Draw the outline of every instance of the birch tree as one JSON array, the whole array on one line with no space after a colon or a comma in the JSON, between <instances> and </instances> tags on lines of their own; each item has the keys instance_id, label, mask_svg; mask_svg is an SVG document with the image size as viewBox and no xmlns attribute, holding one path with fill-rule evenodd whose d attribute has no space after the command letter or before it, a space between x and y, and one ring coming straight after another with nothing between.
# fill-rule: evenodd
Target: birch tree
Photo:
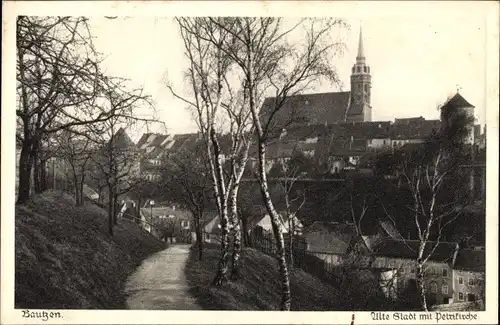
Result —
<instances>
[{"instance_id":1,"label":"birch tree","mask_svg":"<svg viewBox=\"0 0 500 325\"><path fill-rule=\"evenodd\" d=\"M229 83L232 63L223 50L223 45L229 43L230 33L201 18L178 18L177 21L184 44L185 52L190 64L187 74L187 79L191 89L191 99L182 96L173 90L172 85L168 86L173 95L187 104L194 112L195 118L206 147L209 171L212 177L214 191L220 218L222 232L221 239L221 253L218 270L213 282L217 286L226 282L229 262L229 232L231 228L234 237L233 264L233 277L238 277L238 264L241 247L241 237L237 212L237 194L240 182L248 156L248 149L250 145L247 128L250 114L245 104L246 98L242 92L237 91L237 87ZM229 143L228 148L222 148L220 143L221 131L221 126L218 119L221 115L229 124ZM228 168L224 169L223 156L229 158Z\"/></svg>"},{"instance_id":2,"label":"birch tree","mask_svg":"<svg viewBox=\"0 0 500 325\"><path fill-rule=\"evenodd\" d=\"M418 244L416 266L416 275L419 292L420 308L424 311L428 311L425 286L425 278L426 264L433 255L446 233L463 215L470 198L468 186L468 175L461 171L460 166L471 159L470 151L464 140L468 137L469 126L473 121L473 117L468 115L454 117L453 125L444 122L439 133L432 136L422 145L411 151L402 154L402 173L411 196L411 204L407 206L411 214L416 229ZM442 117L451 114L448 112L442 112Z\"/></svg>"},{"instance_id":3,"label":"birch tree","mask_svg":"<svg viewBox=\"0 0 500 325\"><path fill-rule=\"evenodd\" d=\"M343 25L341 21L324 19L304 19L289 27L285 26L279 18L260 17L256 18L249 17L220 19L214 18L206 19L211 25L215 24L220 29L230 34L229 38L223 40L222 44L216 42L208 36L207 39L224 52L238 67L242 77L244 91L248 99L248 105L252 118L252 124L255 129L255 139L258 150L258 179L264 204L270 215L274 234L277 244L277 251L282 288L281 310L290 310L291 301L290 284L285 254L283 235L279 225L279 215L276 210L269 193L266 171L266 151L267 143L272 132L273 119L276 114L283 106L287 98L308 88L324 77L329 80L335 82L339 81L336 73L330 60L334 55L333 51L339 49L339 44L332 41L331 32L335 26ZM272 104L264 114L258 114L265 95L270 92L275 96ZM292 43L287 36L300 27L304 27L304 37Z\"/></svg>"},{"instance_id":4,"label":"birch tree","mask_svg":"<svg viewBox=\"0 0 500 325\"><path fill-rule=\"evenodd\" d=\"M270 135L273 118L282 107L287 98L307 88L323 77L338 83L338 79L330 61L333 49L338 49L338 44L332 41L330 33L334 26L341 25L339 20L302 20L289 28L283 27L280 19L270 18L197 18L196 33L184 29L190 34L203 41L207 41L216 48L216 53L224 54L237 66L250 112L259 154L259 181L264 202L270 214L278 247L278 258L283 289L281 309L290 310L290 285L286 263L282 231L279 227L279 216L274 207L269 193L265 168L265 156L267 141ZM263 118L258 114L265 95L272 88L276 99ZM286 37L300 26L306 27L304 31L304 39L292 45ZM227 223L227 218L221 218L221 222ZM224 253L221 257L221 266L223 265ZM216 283L222 277L216 276ZM223 243L223 251L227 245ZM203 92L199 92L202 99ZM215 133L212 128L210 134Z\"/></svg>"}]
</instances>

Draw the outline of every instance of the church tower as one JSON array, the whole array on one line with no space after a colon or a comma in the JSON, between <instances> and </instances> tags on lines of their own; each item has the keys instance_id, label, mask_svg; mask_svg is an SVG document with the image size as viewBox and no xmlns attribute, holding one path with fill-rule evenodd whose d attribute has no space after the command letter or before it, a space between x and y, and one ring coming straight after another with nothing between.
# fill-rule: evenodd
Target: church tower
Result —
<instances>
[{"instance_id":1,"label":"church tower","mask_svg":"<svg viewBox=\"0 0 500 325\"><path fill-rule=\"evenodd\" d=\"M371 79L370 68L366 63L366 59L364 55L362 31L360 27L358 50L355 64L353 65L351 75L351 86L349 106L346 116L346 121L351 122L367 122L372 120L371 99Z\"/></svg>"}]
</instances>

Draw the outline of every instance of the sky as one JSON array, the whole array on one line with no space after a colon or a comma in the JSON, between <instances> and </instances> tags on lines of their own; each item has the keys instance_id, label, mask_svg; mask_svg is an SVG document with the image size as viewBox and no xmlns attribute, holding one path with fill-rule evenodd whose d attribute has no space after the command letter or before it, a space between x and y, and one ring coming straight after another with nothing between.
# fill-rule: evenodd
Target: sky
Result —
<instances>
[{"instance_id":1,"label":"sky","mask_svg":"<svg viewBox=\"0 0 500 325\"><path fill-rule=\"evenodd\" d=\"M350 71L357 53L359 30L362 25L364 49L367 64L371 67L372 81L372 109L374 121L392 121L396 118L422 116L428 119L438 119L440 114L435 108L458 90L475 108L477 123L485 124L486 96L486 25L484 16L477 14L471 15L459 12L458 14L432 15L426 18L414 15L397 15L382 17L343 17L351 28L339 34L347 49L343 55L333 60L343 84L342 89L327 84L310 92L350 90ZM187 64L177 26L172 17L121 17L111 20L99 17L91 17L90 24L96 48L105 55L104 67L108 74L131 79L131 85L142 86L152 96L159 120L165 123L167 130L157 127L152 130L158 132L179 133L196 132L196 126L190 113L182 102L173 97L165 85L167 80L181 93L184 86L183 77Z\"/></svg>"}]
</instances>

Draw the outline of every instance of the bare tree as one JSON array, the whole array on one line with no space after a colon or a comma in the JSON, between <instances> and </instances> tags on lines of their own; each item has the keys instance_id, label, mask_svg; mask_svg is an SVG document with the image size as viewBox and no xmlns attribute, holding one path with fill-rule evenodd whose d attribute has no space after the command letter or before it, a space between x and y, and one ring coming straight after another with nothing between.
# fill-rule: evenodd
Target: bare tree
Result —
<instances>
[{"instance_id":1,"label":"bare tree","mask_svg":"<svg viewBox=\"0 0 500 325\"><path fill-rule=\"evenodd\" d=\"M281 306L281 310L290 310L291 300L290 285L286 261L283 236L278 215L269 193L266 171L266 149L274 116L283 106L287 98L307 88L313 83L322 77L326 77L337 83L338 79L329 60L333 55L330 51L337 47L328 38L328 44L324 43L333 27L341 22L334 20L301 20L295 25L289 28L283 26L280 19L264 17L256 18L245 17L221 19L209 18L210 23L215 24L221 29L231 35L221 44L212 41L212 43L223 50L240 69L244 87L252 117L258 151L258 180L260 184L263 201L271 217L274 235L277 243L279 267L283 291ZM305 46L293 45L287 40L287 35L300 26L307 26L305 39L301 43ZM258 113L265 94L270 88L274 90L275 100L264 115Z\"/></svg>"},{"instance_id":2,"label":"bare tree","mask_svg":"<svg viewBox=\"0 0 500 325\"><path fill-rule=\"evenodd\" d=\"M148 124L155 122L154 118L138 117L134 110L141 105L150 105L149 97L142 94L142 88L129 93L122 80L114 83L109 82L105 100L102 105L110 106L114 113L113 117L103 122L92 124L92 132L98 147L98 154L91 156L98 175L93 177L104 179L108 193L108 229L111 236L113 232L113 227L117 222L117 214L116 207L119 196L129 192L141 183L140 174L140 152L124 130L140 123Z\"/></svg>"},{"instance_id":3,"label":"bare tree","mask_svg":"<svg viewBox=\"0 0 500 325\"><path fill-rule=\"evenodd\" d=\"M416 264L417 283L419 291L420 307L424 312L428 310L425 287L425 274L426 264L442 242L447 230L462 216L470 198L468 187L468 176L461 171L458 166L471 159L469 148L464 140L469 136L469 126L473 121L473 117L467 114L460 114L453 116L453 112L442 112L442 127L439 133L432 136L422 145L408 152L403 152L401 165L402 173L411 196L411 204L407 207L411 214L416 229L418 244Z\"/></svg>"},{"instance_id":4,"label":"bare tree","mask_svg":"<svg viewBox=\"0 0 500 325\"><path fill-rule=\"evenodd\" d=\"M83 191L85 183L86 177L88 174L92 155L96 153L95 148L95 144L89 137L82 136L67 130L62 130L56 137L58 152L57 156L70 166L70 170L69 175L72 181L76 204L78 206L83 205L83 201L84 195Z\"/></svg>"},{"instance_id":5,"label":"bare tree","mask_svg":"<svg viewBox=\"0 0 500 325\"><path fill-rule=\"evenodd\" d=\"M139 180L138 169L139 153L121 141L124 136L124 128L117 129L115 121L110 120L107 122L109 129L109 135L102 139L98 153L92 156L92 160L96 167L95 171L99 174L93 177L103 179L106 185L108 209L108 230L110 235L113 235L113 228L117 221L117 209L118 199L120 195L130 191Z\"/></svg>"},{"instance_id":6,"label":"bare tree","mask_svg":"<svg viewBox=\"0 0 500 325\"><path fill-rule=\"evenodd\" d=\"M21 144L19 192L18 203L22 203L28 199L30 194L31 180L30 176L33 165L38 159L42 139L48 135L69 127L107 120L112 112L94 108L93 104L100 89L103 76L99 69L99 58L92 44L86 17L49 17L19 16L17 22L17 83L18 105L16 112L21 127L16 135ZM40 177L36 174L45 168L41 166L35 170L35 179ZM35 190L42 190L38 185Z\"/></svg>"},{"instance_id":7,"label":"bare tree","mask_svg":"<svg viewBox=\"0 0 500 325\"><path fill-rule=\"evenodd\" d=\"M301 178L300 172L300 167L295 165L286 167L284 171L284 177L279 182L282 189L285 203L285 216L288 221L289 243L289 265L293 268L294 264L293 255L293 238L297 230L296 220L297 218L297 214L306 202L305 192L300 193L292 191L297 181ZM300 203L296 203L300 201Z\"/></svg>"},{"instance_id":8,"label":"bare tree","mask_svg":"<svg viewBox=\"0 0 500 325\"><path fill-rule=\"evenodd\" d=\"M198 246L198 259L203 260L203 241L204 213L209 204L213 189L211 185L211 179L208 173L207 162L204 158L205 154L203 144L199 142L188 151L170 152L165 156L161 179L159 186L162 193L172 200L183 204L189 209L193 216L196 233L196 242Z\"/></svg>"},{"instance_id":9,"label":"bare tree","mask_svg":"<svg viewBox=\"0 0 500 325\"><path fill-rule=\"evenodd\" d=\"M230 227L233 233L235 248L233 252L233 277L238 277L238 264L241 247L241 237L237 212L237 194L240 182L248 157L248 151L250 145L248 127L250 115L243 92L235 91L229 80L232 62L222 49L223 45L227 43L230 33L208 20L199 18L177 18L185 48L185 52L190 64L187 76L192 92L193 99L189 100L177 94L169 84L169 88L174 96L182 100L194 110L200 133L205 142L209 169L212 176L213 185L222 228L221 253L217 275L214 279L214 285L220 285L227 281L229 237ZM225 147L221 145L220 123L216 123L221 115L229 124L229 142ZM228 168L224 169L223 156L228 158Z\"/></svg>"},{"instance_id":10,"label":"bare tree","mask_svg":"<svg viewBox=\"0 0 500 325\"><path fill-rule=\"evenodd\" d=\"M100 69L101 58L94 48L87 17L51 17L19 16L17 22L17 90L18 106L16 113L18 120L17 140L21 145L18 203L22 203L29 199L31 184L31 173L34 162L38 161L43 139L62 130L105 122L114 117L131 117L128 107L145 98L140 90L126 91L122 86L122 81L105 76ZM110 99L110 93L114 93L116 101L110 105L102 104ZM41 166L35 170L35 175L45 169ZM34 190L42 190L38 185ZM40 179L37 174L34 179Z\"/></svg>"}]
</instances>

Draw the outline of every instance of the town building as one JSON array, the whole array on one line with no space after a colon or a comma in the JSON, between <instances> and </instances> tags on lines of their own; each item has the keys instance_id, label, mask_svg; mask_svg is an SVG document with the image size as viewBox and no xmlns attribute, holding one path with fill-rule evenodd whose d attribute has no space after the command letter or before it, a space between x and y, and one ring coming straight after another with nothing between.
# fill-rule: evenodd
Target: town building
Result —
<instances>
[{"instance_id":1,"label":"town building","mask_svg":"<svg viewBox=\"0 0 500 325\"><path fill-rule=\"evenodd\" d=\"M484 300L485 294L485 252L483 247L478 247L480 248L464 249L459 251L452 271L453 275L453 280L452 289L454 302L474 302Z\"/></svg>"},{"instance_id":2,"label":"town building","mask_svg":"<svg viewBox=\"0 0 500 325\"><path fill-rule=\"evenodd\" d=\"M372 267L379 270L388 279L392 279L392 288L398 297L406 295L415 295L415 292L410 293L411 290L416 290L416 275L418 246L421 243L417 240L401 240L387 239L382 241L373 249L372 253L375 258L372 264ZM424 251L424 257L430 256L424 267L424 279L427 296L430 305L451 303L453 299L453 267L459 247L457 243L439 242L441 243L428 242Z\"/></svg>"},{"instance_id":3,"label":"town building","mask_svg":"<svg viewBox=\"0 0 500 325\"><path fill-rule=\"evenodd\" d=\"M146 221L144 223L147 231L159 238L170 243L182 242L187 243L194 242L195 238L195 232L192 220L192 214L188 211L184 209L179 209L174 205L169 206L155 207L146 207L140 208L141 219Z\"/></svg>"}]
</instances>

